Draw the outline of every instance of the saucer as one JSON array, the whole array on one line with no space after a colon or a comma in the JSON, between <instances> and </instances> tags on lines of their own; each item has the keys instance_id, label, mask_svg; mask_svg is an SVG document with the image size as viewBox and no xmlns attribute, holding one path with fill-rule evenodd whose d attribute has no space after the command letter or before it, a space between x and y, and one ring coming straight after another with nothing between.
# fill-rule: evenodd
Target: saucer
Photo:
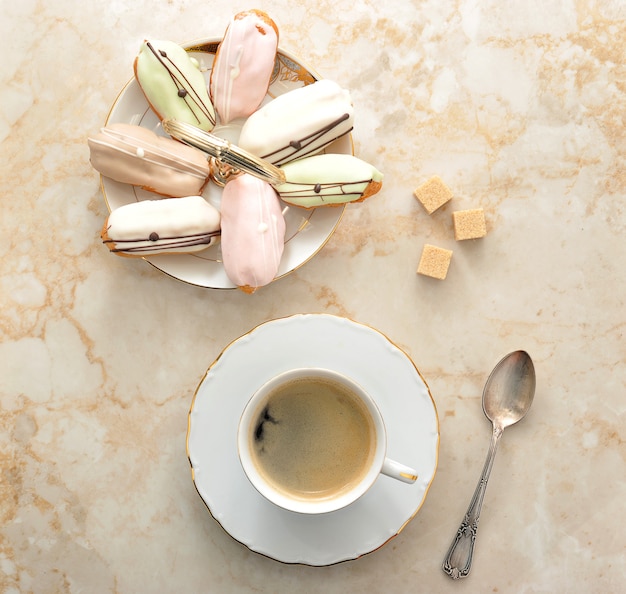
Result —
<instances>
[{"instance_id":1,"label":"saucer","mask_svg":"<svg viewBox=\"0 0 626 594\"><path fill-rule=\"evenodd\" d=\"M304 264L320 251L333 234L345 210L345 205L331 208L305 209L284 204L283 210L286 224L285 247L276 279L283 277ZM221 289L232 289L236 288L226 275L222 262L220 242L205 250L191 254L165 254L143 257L151 264L166 274L184 282L201 287ZM159 120L148 104L136 80L132 78L122 90L114 103L106 120L105 126L115 123L127 123L147 128L160 135L166 136ZM275 66L265 102L288 91L311 83L320 78L310 68L288 53L279 48ZM102 192L109 211L129 203L147 199L155 199L155 195L142 189L101 176ZM182 45L197 60L208 84L219 40L204 40ZM225 125L218 125L211 133L236 144L244 120L238 120ZM346 135L327 147L325 152L353 154L351 135ZM222 189L210 180L202 194L205 199L219 210Z\"/></svg>"},{"instance_id":2,"label":"saucer","mask_svg":"<svg viewBox=\"0 0 626 594\"><path fill-rule=\"evenodd\" d=\"M194 395L189 415L187 451L195 487L211 514L232 537L253 551L282 562L321 566L354 559L378 549L399 533L417 513L424 501L435 474L438 460L439 426L436 408L428 387L408 355L377 330L345 318L324 314L299 314L261 324L227 346L209 368ZM370 490L350 506L331 513L310 516L283 510L264 499L249 482L239 462L237 451L237 427L244 406L255 390L273 376L291 368L306 366L327 367L349 376L374 396L387 426L388 436L388 456L415 468L419 474L417 481L409 485L381 475Z\"/></svg>"}]
</instances>

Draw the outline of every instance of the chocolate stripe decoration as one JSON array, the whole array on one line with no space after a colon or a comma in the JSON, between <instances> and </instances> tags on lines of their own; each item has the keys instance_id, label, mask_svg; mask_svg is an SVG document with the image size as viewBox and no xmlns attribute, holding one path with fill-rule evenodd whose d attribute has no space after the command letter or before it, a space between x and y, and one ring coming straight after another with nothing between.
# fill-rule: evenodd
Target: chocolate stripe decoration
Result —
<instances>
[{"instance_id":1,"label":"chocolate stripe decoration","mask_svg":"<svg viewBox=\"0 0 626 594\"><path fill-rule=\"evenodd\" d=\"M117 252L140 253L143 251L152 251L157 247L160 249L176 249L211 243L212 238L220 235L220 230L213 232L189 235L187 236L176 236L160 237L156 233L152 234L147 238L125 239L121 240L109 239L103 240L103 244L123 244L142 243L150 240L150 244L124 248L110 248L112 252ZM157 246L155 241L160 241L164 243ZM157 238L153 239L156 234Z\"/></svg>"},{"instance_id":2,"label":"chocolate stripe decoration","mask_svg":"<svg viewBox=\"0 0 626 594\"><path fill-rule=\"evenodd\" d=\"M291 160L294 154L314 144L337 127L343 122L349 119L350 115L346 113L324 127L300 139L290 141L289 144L265 155L262 155L262 158L270 161L273 156L289 149L290 147L294 149L290 154L274 162L274 164L280 166ZM350 129L334 137L324 141L324 147L353 130L353 126ZM313 146L310 150L300 153L297 158L303 158L319 150L320 146Z\"/></svg>"},{"instance_id":3,"label":"chocolate stripe decoration","mask_svg":"<svg viewBox=\"0 0 626 594\"><path fill-rule=\"evenodd\" d=\"M325 199L336 198L352 194L362 194L358 187L361 184L368 184L372 182L372 178L359 181L352 181L344 183L339 182L335 183L315 184L309 184L299 183L293 184L300 186L300 189L290 191L281 188L280 195L294 201L299 198L306 198L317 197L324 202ZM332 192L333 189L337 189L339 191ZM303 190L303 186L308 189ZM352 190L349 189L354 186Z\"/></svg>"},{"instance_id":4,"label":"chocolate stripe decoration","mask_svg":"<svg viewBox=\"0 0 626 594\"><path fill-rule=\"evenodd\" d=\"M200 124L200 120L196 114L190 103L195 104L200 111L204 114L213 126L216 122L215 117L198 95L189 81L177 66L169 58L164 50L156 50L150 42L146 42L147 46L156 58L165 69L176 87L178 96L183 99L198 122ZM183 84L186 84L187 88L183 88Z\"/></svg>"}]
</instances>

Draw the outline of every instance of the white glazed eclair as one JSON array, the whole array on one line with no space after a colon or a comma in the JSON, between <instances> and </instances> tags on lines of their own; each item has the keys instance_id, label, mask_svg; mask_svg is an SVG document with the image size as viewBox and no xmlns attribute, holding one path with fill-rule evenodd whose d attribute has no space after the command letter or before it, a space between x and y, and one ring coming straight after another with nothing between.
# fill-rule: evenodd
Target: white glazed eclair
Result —
<instances>
[{"instance_id":1,"label":"white glazed eclair","mask_svg":"<svg viewBox=\"0 0 626 594\"><path fill-rule=\"evenodd\" d=\"M274 67L278 44L278 29L273 20L265 13L259 10L253 9L236 14L232 19L218 48L210 77L210 95L221 122L225 124L235 119L249 116L259 107L266 95Z\"/></svg>"},{"instance_id":2,"label":"white glazed eclair","mask_svg":"<svg viewBox=\"0 0 626 594\"><path fill-rule=\"evenodd\" d=\"M141 46L139 53L134 62L135 77L152 109L161 120L168 118L179 120L196 126L206 131L212 131L216 122L215 110L210 98L205 79L196 60L192 59L182 47L170 41L146 40Z\"/></svg>"},{"instance_id":3,"label":"white glazed eclair","mask_svg":"<svg viewBox=\"0 0 626 594\"><path fill-rule=\"evenodd\" d=\"M335 206L351 202L359 202L377 193L382 186L383 175L375 167L351 155L341 154L322 154L291 162L280 168L285 172L286 183L274 185L282 200L289 204L305 208L312 208L324 206Z\"/></svg>"},{"instance_id":4,"label":"white glazed eclair","mask_svg":"<svg viewBox=\"0 0 626 594\"><path fill-rule=\"evenodd\" d=\"M190 196L177 198L166 198L158 200L148 200L127 204L112 211L105 222L101 232L102 240L111 252L121 256L136 257L166 253L189 253L204 250L217 241L220 231L220 212L200 196Z\"/></svg>"},{"instance_id":5,"label":"white glazed eclair","mask_svg":"<svg viewBox=\"0 0 626 594\"><path fill-rule=\"evenodd\" d=\"M258 288L271 282L277 274L283 252L286 226L279 199L271 185L249 174L241 174L227 183L223 191L221 203L221 246L224 269L229 279L246 293L252 293Z\"/></svg>"},{"instance_id":6,"label":"white glazed eclair","mask_svg":"<svg viewBox=\"0 0 626 594\"><path fill-rule=\"evenodd\" d=\"M207 156L200 151L169 138L159 136L150 130L135 125L120 123L114 123L88 138L91 165L101 174L119 182L130 184L169 197L180 197L200 194L208 180L210 172Z\"/></svg>"},{"instance_id":7,"label":"white glazed eclair","mask_svg":"<svg viewBox=\"0 0 626 594\"><path fill-rule=\"evenodd\" d=\"M275 98L250 116L243 125L238 143L241 148L276 165L281 165L319 152L335 140L351 131L353 127L353 108L349 92L330 80L324 79L314 83L288 92Z\"/></svg>"}]
</instances>

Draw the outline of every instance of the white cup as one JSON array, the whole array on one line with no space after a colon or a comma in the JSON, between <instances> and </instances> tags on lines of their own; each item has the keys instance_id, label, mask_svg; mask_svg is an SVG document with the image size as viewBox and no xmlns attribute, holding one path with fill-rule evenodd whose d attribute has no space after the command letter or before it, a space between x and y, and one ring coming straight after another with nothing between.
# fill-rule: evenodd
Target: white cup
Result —
<instances>
[{"instance_id":1,"label":"white cup","mask_svg":"<svg viewBox=\"0 0 626 594\"><path fill-rule=\"evenodd\" d=\"M240 419L238 430L238 454L245 474L260 494L276 505L287 510L307 514L326 513L340 509L352 503L368 491L381 473L405 483L414 483L418 476L415 470L386 457L387 435L382 416L372 397L354 381L336 371L320 368L298 368L275 376L259 388L248 401Z\"/></svg>"}]
</instances>

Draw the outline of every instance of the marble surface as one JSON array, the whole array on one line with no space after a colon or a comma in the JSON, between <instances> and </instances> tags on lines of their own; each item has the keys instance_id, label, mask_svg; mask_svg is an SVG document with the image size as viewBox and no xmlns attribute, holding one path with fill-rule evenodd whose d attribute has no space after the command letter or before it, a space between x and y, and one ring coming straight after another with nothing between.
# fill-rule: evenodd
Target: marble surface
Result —
<instances>
[{"instance_id":1,"label":"marble surface","mask_svg":"<svg viewBox=\"0 0 626 594\"><path fill-rule=\"evenodd\" d=\"M621 592L626 571L625 318L626 146L626 6L620 1L585 0L435 0L395 2L329 0L227 2L117 0L88 6L76 0L3 2L0 29L5 48L0 89L0 176L3 188L0 243L0 590L5 593L266 592L577 592ZM307 266L250 296L238 291L204 290L175 281L142 261L112 257L101 243L98 232L107 213L96 172L89 165L86 138L102 124L115 97L132 74L131 63L144 36L184 41L222 35L231 14L250 6L267 10L280 25L281 45L351 91L357 114L354 136L356 154L386 173L382 191L362 204L349 206L336 234ZM253 553L227 535L209 514L193 487L185 448L188 408L206 369L227 344L261 322L291 313L327 312L375 326L410 354L430 387L439 411L441 438L438 472L422 510L393 541L363 558L329 567L288 566ZM441 562L472 494L486 455L491 427L482 414L480 396L489 371L505 353L525 348L535 360L538 392L528 417L504 434L485 499L473 570L467 580L453 582L441 572ZM484 208L489 233L483 240L455 242L451 212L467 208ZM453 200L430 217L412 195L415 187L438 174L454 192ZM425 242L454 251L446 281L415 274Z\"/></svg>"}]
</instances>

